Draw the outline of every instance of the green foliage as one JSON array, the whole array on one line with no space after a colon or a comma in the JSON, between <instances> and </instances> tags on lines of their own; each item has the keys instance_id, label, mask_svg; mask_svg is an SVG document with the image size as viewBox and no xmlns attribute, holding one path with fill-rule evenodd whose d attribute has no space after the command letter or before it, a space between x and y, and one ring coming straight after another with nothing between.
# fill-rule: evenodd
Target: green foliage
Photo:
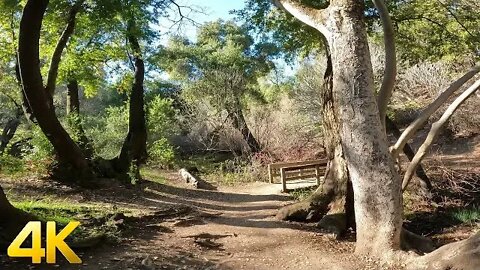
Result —
<instances>
[{"instance_id":1,"label":"green foliage","mask_svg":"<svg viewBox=\"0 0 480 270\"><path fill-rule=\"evenodd\" d=\"M237 100L247 93L254 91L258 78L266 75L273 68L273 64L270 60L271 52L265 51L262 46L255 44L252 37L248 35L247 29L239 26L232 22L217 21L206 24L199 29L197 36L197 41L193 43L185 39L177 37L172 38L164 49L157 55L158 61L173 78L183 83L184 89L183 93L186 100L193 100L206 99L219 110L236 107Z\"/></svg>"},{"instance_id":2,"label":"green foliage","mask_svg":"<svg viewBox=\"0 0 480 270\"><path fill-rule=\"evenodd\" d=\"M173 106L174 100L169 98L163 98L160 96L155 96L152 101L148 102L147 106L148 114L148 126L150 138L148 139L151 141L155 141L163 138L167 138L177 133L176 120L176 116L177 112Z\"/></svg>"},{"instance_id":3,"label":"green foliage","mask_svg":"<svg viewBox=\"0 0 480 270\"><path fill-rule=\"evenodd\" d=\"M25 166L25 162L21 159L4 154L5 155L0 155L0 174L2 174L14 176L23 174L26 170Z\"/></svg>"},{"instance_id":4,"label":"green foliage","mask_svg":"<svg viewBox=\"0 0 480 270\"><path fill-rule=\"evenodd\" d=\"M402 58L412 63L427 59L436 61L440 59L449 60L455 60L470 56L478 57L480 37L480 17L475 15L480 7L477 1L463 0L437 0L415 1L403 1L397 0L390 3L389 7L394 21L397 28L397 44L399 45Z\"/></svg>"},{"instance_id":5,"label":"green foliage","mask_svg":"<svg viewBox=\"0 0 480 270\"><path fill-rule=\"evenodd\" d=\"M109 159L116 157L121 149L123 142L128 131L128 105L107 108L104 117L90 117L86 119L86 132L92 140L95 147L96 154L104 158Z\"/></svg>"},{"instance_id":6,"label":"green foliage","mask_svg":"<svg viewBox=\"0 0 480 270\"><path fill-rule=\"evenodd\" d=\"M236 12L238 20L244 22L250 32L258 36L258 39L267 44L271 44L280 49L279 52L284 58L290 61L294 61L297 56L304 56L323 48L323 43L318 31L302 23L289 14L273 6L273 1L255 0L247 0L245 8ZM307 5L317 7L324 7L327 1L301 1Z\"/></svg>"},{"instance_id":7,"label":"green foliage","mask_svg":"<svg viewBox=\"0 0 480 270\"><path fill-rule=\"evenodd\" d=\"M25 157L28 160L39 161L53 158L54 153L54 149L50 142L38 126L32 126L31 134L32 139L30 142L32 146L32 150L27 150Z\"/></svg>"},{"instance_id":8,"label":"green foliage","mask_svg":"<svg viewBox=\"0 0 480 270\"><path fill-rule=\"evenodd\" d=\"M471 223L480 222L480 207L471 207L473 208L462 209L451 213L452 217L466 224Z\"/></svg>"},{"instance_id":9,"label":"green foliage","mask_svg":"<svg viewBox=\"0 0 480 270\"><path fill-rule=\"evenodd\" d=\"M162 138L157 140L150 144L148 148L148 152L150 159L149 164L155 166L168 167L172 166L175 159L175 150L173 146L169 142L166 138Z\"/></svg>"}]
</instances>

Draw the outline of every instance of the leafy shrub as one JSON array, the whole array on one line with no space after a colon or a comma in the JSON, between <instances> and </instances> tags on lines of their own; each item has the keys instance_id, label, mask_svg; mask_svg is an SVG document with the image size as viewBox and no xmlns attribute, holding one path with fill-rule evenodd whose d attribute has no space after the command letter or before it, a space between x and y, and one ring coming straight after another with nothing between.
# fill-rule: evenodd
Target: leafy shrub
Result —
<instances>
[{"instance_id":1,"label":"leafy shrub","mask_svg":"<svg viewBox=\"0 0 480 270\"><path fill-rule=\"evenodd\" d=\"M175 152L174 147L170 144L166 138L162 138L150 144L148 148L148 152L150 159L149 164L155 166L165 167L169 167L173 164L175 157Z\"/></svg>"},{"instance_id":2,"label":"leafy shrub","mask_svg":"<svg viewBox=\"0 0 480 270\"><path fill-rule=\"evenodd\" d=\"M171 137L178 133L178 127L176 123L176 111L173 106L173 100L168 98L163 98L160 96L155 96L152 101L147 104L148 116L147 123L149 135L148 151L151 165L163 167L169 167L173 164L175 157L175 149L170 140Z\"/></svg>"},{"instance_id":3,"label":"leafy shrub","mask_svg":"<svg viewBox=\"0 0 480 270\"><path fill-rule=\"evenodd\" d=\"M15 175L20 174L25 172L25 165L24 161L18 158L7 155L0 155L0 173L2 173L8 175Z\"/></svg>"},{"instance_id":4,"label":"leafy shrub","mask_svg":"<svg viewBox=\"0 0 480 270\"><path fill-rule=\"evenodd\" d=\"M32 137L31 141L30 141L32 148L25 151L25 159L33 161L39 161L53 158L54 153L54 149L52 145L48 139L39 127L35 125L32 129L31 133Z\"/></svg>"},{"instance_id":5,"label":"leafy shrub","mask_svg":"<svg viewBox=\"0 0 480 270\"><path fill-rule=\"evenodd\" d=\"M173 100L169 98L163 98L159 96L155 96L152 101L147 104L148 116L147 120L147 124L149 132L149 140L153 142L160 139L164 138L168 138L174 135L178 132L178 128L176 122L176 111L173 106Z\"/></svg>"},{"instance_id":6,"label":"leafy shrub","mask_svg":"<svg viewBox=\"0 0 480 270\"><path fill-rule=\"evenodd\" d=\"M99 118L92 117L86 118L86 131L88 135L92 140L96 150L96 154L104 158L110 159L118 155L128 131L128 105L122 105L124 106L112 107L107 108L104 116Z\"/></svg>"}]
</instances>

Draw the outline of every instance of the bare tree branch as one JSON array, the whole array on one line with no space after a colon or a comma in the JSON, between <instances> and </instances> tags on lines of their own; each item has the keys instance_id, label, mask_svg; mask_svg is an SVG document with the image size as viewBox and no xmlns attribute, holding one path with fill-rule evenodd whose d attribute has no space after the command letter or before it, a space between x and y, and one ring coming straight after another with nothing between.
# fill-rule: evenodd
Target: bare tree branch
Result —
<instances>
[{"instance_id":1,"label":"bare tree branch","mask_svg":"<svg viewBox=\"0 0 480 270\"><path fill-rule=\"evenodd\" d=\"M379 109L379 113L383 128L386 130L386 123L385 121L386 117L387 107L391 99L396 79L397 71L396 46L395 45L395 34L392 22L387 8L385 4L384 0L374 0L374 3L379 13L382 22L384 34L385 52L385 69L383 81L378 95L377 101Z\"/></svg>"},{"instance_id":2,"label":"bare tree branch","mask_svg":"<svg viewBox=\"0 0 480 270\"><path fill-rule=\"evenodd\" d=\"M468 81L476 75L480 70L480 66L478 66L473 68L463 76L454 82L438 96L436 100L430 104L427 108L425 108L417 119L406 128L394 146L391 147L392 158L396 159L405 145L415 134L420 128L422 128L432 114L436 112L452 95Z\"/></svg>"},{"instance_id":3,"label":"bare tree branch","mask_svg":"<svg viewBox=\"0 0 480 270\"><path fill-rule=\"evenodd\" d=\"M300 21L316 29L322 33L327 39L330 35L330 31L326 28L326 23L328 15L326 14L329 9L318 9L309 7L302 4L298 1L292 0L272 0L273 2L278 8L283 9Z\"/></svg>"},{"instance_id":4,"label":"bare tree branch","mask_svg":"<svg viewBox=\"0 0 480 270\"><path fill-rule=\"evenodd\" d=\"M403 179L402 188L404 191L409 183L418 165L423 159L431 147L432 143L437 137L442 129L451 117L464 102L480 88L480 80L478 80L458 97L446 110L440 119L432 125L432 127L425 141L421 146L418 151L411 163L410 163Z\"/></svg>"}]
</instances>

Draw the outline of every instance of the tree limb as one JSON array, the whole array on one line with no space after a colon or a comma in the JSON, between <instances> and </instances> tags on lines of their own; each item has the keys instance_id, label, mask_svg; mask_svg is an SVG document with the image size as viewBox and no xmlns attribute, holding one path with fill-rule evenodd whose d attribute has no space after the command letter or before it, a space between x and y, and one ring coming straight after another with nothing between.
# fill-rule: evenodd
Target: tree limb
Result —
<instances>
[{"instance_id":1,"label":"tree limb","mask_svg":"<svg viewBox=\"0 0 480 270\"><path fill-rule=\"evenodd\" d=\"M306 6L302 4L298 1L292 0L272 0L275 6L286 11L297 19L306 24L316 29L322 33L327 39L330 35L330 31L326 28L327 13L326 15L327 9L318 9Z\"/></svg>"},{"instance_id":2,"label":"tree limb","mask_svg":"<svg viewBox=\"0 0 480 270\"><path fill-rule=\"evenodd\" d=\"M463 76L454 82L438 96L436 100L426 107L422 112L419 117L406 128L396 143L391 149L392 157L396 159L405 145L414 135L420 128L422 128L432 114L436 112L452 95L468 81L476 75L480 70L480 66L478 66L473 68Z\"/></svg>"},{"instance_id":3,"label":"tree limb","mask_svg":"<svg viewBox=\"0 0 480 270\"><path fill-rule=\"evenodd\" d=\"M427 194L433 189L433 187L430 180L427 175L421 163L419 163L418 167L415 172L418 177L419 177L423 191ZM402 133L401 132L395 123L387 116L386 119L386 126L387 132L392 132L392 133L396 138L400 137ZM415 158L415 153L411 146L408 143L404 145L403 151L404 153L411 162Z\"/></svg>"},{"instance_id":4,"label":"tree limb","mask_svg":"<svg viewBox=\"0 0 480 270\"><path fill-rule=\"evenodd\" d=\"M405 190L409 183L418 165L425 156L429 149L430 149L433 142L439 134L442 129L451 117L462 104L473 94L480 88L480 79L479 79L456 99L447 109L439 120L433 124L431 129L425 141L420 148L412 161L409 165L404 177L402 185L402 189Z\"/></svg>"},{"instance_id":5,"label":"tree limb","mask_svg":"<svg viewBox=\"0 0 480 270\"><path fill-rule=\"evenodd\" d=\"M70 11L66 26L60 38L57 43L52 56L48 73L47 83L44 90L52 96L54 95L58 73L59 66L61 59L62 54L67 45L68 42L73 33L75 28L76 18L77 13L79 12L84 0L80 0L72 6Z\"/></svg>"},{"instance_id":6,"label":"tree limb","mask_svg":"<svg viewBox=\"0 0 480 270\"><path fill-rule=\"evenodd\" d=\"M387 108L388 105L392 96L397 74L396 45L395 47L395 34L392 22L387 8L385 4L384 0L374 0L374 3L379 13L382 22L384 34L385 52L385 69L383 81L380 90L378 94L377 101L379 109L379 114L385 131L386 127L386 123L385 123Z\"/></svg>"}]
</instances>

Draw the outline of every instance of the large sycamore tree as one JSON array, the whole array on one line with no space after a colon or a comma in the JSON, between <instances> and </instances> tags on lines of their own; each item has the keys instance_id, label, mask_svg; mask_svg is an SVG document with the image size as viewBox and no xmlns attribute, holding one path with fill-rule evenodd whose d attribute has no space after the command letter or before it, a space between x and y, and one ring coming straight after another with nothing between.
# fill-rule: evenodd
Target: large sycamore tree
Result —
<instances>
[{"instance_id":1,"label":"large sycamore tree","mask_svg":"<svg viewBox=\"0 0 480 270\"><path fill-rule=\"evenodd\" d=\"M345 215L327 215L323 220L326 226L351 226L356 228L357 238L356 253L374 257L390 262L403 264L412 269L475 269L480 267L480 234L464 241L445 246L423 257L418 257L400 250L405 249L428 249L426 240L402 229L403 216L402 181L394 162L403 146L426 121L432 113L445 103L446 99L479 70L474 69L449 87L439 99L427 108L418 120L410 126L390 152L386 134L386 109L391 97L396 74L396 66L394 33L389 14L383 0L373 0L383 24L386 54L386 63L384 79L377 96L376 95L365 20L365 2L355 0L334 0L324 3L309 1L277 0L275 5L319 33L318 37L326 48L329 64L325 78L325 88L321 94L324 102L323 117L325 123L328 153L330 164L326 174L326 183L305 202L282 209L278 216L282 218L309 215L318 215L347 213L346 219L331 218ZM409 171L413 171L446 121L464 101L478 89L480 83L476 82L456 99L445 112L440 121L434 124L429 136L410 166ZM407 173L403 182L403 188L407 184L412 173Z\"/></svg>"}]
</instances>

